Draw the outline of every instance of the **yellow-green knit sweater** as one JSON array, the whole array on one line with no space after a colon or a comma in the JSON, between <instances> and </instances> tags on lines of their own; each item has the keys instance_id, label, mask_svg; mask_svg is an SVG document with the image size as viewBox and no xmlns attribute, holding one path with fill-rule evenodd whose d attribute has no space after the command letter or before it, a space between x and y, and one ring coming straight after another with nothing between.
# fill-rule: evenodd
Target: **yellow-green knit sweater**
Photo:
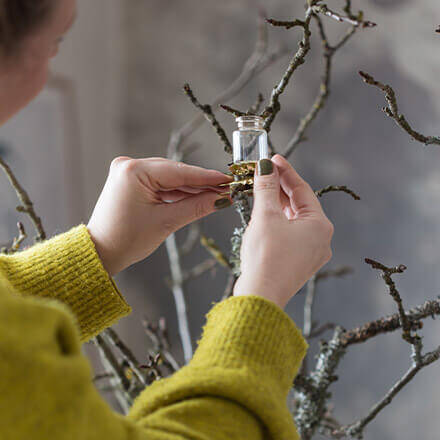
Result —
<instances>
[{"instance_id":1,"label":"yellow-green knit sweater","mask_svg":"<svg viewBox=\"0 0 440 440\"><path fill-rule=\"evenodd\" d=\"M127 418L114 413L96 391L91 380L91 368L79 345L129 313L130 309L102 266L85 226L81 226L18 254L0 257L0 440L190 440L257 439L292 440L298 438L292 418L287 408L287 394L307 348L306 343L290 318L277 306L259 297L235 297L214 306L207 316L204 332L192 361L170 378L160 380L145 390L136 401Z\"/></svg>"}]
</instances>

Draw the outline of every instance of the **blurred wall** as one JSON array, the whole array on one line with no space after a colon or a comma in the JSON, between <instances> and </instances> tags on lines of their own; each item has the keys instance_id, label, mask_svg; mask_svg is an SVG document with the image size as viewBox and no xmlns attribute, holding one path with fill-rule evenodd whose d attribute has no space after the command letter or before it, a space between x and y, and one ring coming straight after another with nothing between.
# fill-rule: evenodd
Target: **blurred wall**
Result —
<instances>
[{"instance_id":1,"label":"blurred wall","mask_svg":"<svg viewBox=\"0 0 440 440\"><path fill-rule=\"evenodd\" d=\"M350 264L356 272L343 280L332 280L319 287L316 316L321 322L332 321L349 328L395 311L394 305L378 276L362 262L364 257L376 258L389 265L406 264L409 271L395 278L407 305L412 306L437 296L440 283L440 224L438 217L440 202L439 148L416 144L379 110L385 104L382 93L363 84L356 72L363 69L395 87L401 108L415 128L432 135L439 134L440 37L433 31L439 25L437 1L354 0L379 27L362 31L336 56L331 100L308 134L309 141L301 146L291 161L316 190L329 184L346 184L361 194L362 202L355 202L343 194L329 194L322 202L335 227L334 257L329 267ZM31 193L44 208L44 215L51 224L51 232L62 230L80 221L86 221L102 187L111 159L120 153L139 157L164 155L170 132L196 114L181 92L181 85L189 80L201 102L208 102L231 83L253 49L256 33L257 3L251 0L208 2L193 0L144 1L96 0L92 2L80 0L78 21L54 65L54 71L74 80L79 120L78 179L84 195L74 214L60 218L50 202L50 191ZM347 424L365 413L409 366L409 348L396 333L350 349L339 370L340 381L333 386L336 418ZM139 322L145 313L153 320L162 315L169 320L171 337L177 356L181 357L172 295L163 282L170 272L163 247L150 258L121 274L117 281L135 312L118 325L118 329L140 357L146 356L146 342ZM416 436L433 440L440 425L434 414L440 411L438 376L438 364L422 372L373 423L366 434L365 439L408 440ZM296 73L294 81L282 99L283 110L273 129L274 144L283 150L299 120L310 107L319 88L321 63L319 42L315 39L309 61ZM205 314L222 295L227 274L220 268L185 286L193 341L199 337ZM224 169L228 160L210 127L204 126L192 139L203 146L187 159L193 163ZM289 61L286 56L249 85L231 104L245 109L260 91L267 97ZM231 209L201 221L202 231L215 239L228 252L230 233L239 220ZM28 140L29 148L44 147L46 137L57 139L33 120L30 114L24 120L21 114L0 131L10 141L17 140L17 133L38 133L38 146ZM302 1L268 0L263 3L270 17L285 19L302 16ZM43 168L53 166L51 161L31 167L23 158L14 159L18 170L26 171L27 183L36 184L46 178ZM299 30L270 29L271 44L283 44L295 51L299 36ZM438 324L427 322L424 341L427 351L438 345ZM289 304L288 313L302 326L303 295L299 295ZM183 261L186 269L207 258L206 252L199 247ZM333 39L345 31L345 25L326 21ZM12 231L15 214L1 206L1 213ZM219 115L228 132L235 127L231 117ZM52 100L49 90L38 105ZM55 181L63 181L63 175L56 174ZM63 142L63 151L72 147ZM185 231L178 235L184 241Z\"/></svg>"}]
</instances>

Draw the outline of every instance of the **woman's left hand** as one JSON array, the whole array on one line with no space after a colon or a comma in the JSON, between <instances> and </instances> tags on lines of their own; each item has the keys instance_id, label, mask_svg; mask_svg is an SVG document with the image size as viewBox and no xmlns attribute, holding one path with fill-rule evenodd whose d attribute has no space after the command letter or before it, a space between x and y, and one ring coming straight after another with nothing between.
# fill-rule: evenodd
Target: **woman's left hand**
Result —
<instances>
[{"instance_id":1,"label":"woman's left hand","mask_svg":"<svg viewBox=\"0 0 440 440\"><path fill-rule=\"evenodd\" d=\"M223 190L217 185L231 181L229 177L218 171L205 169L161 158L135 159L120 157L112 162L108 178L88 225L88 229L104 266L110 275L114 275L129 266L146 258L171 234L184 226L217 210L231 205L230 199L222 197L218 194Z\"/></svg>"}]
</instances>

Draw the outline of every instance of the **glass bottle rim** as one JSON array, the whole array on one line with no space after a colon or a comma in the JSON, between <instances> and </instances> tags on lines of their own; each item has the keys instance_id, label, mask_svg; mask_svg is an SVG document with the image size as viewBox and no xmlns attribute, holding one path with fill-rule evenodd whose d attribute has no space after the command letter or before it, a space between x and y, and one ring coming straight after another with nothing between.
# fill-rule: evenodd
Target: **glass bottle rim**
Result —
<instances>
[{"instance_id":1,"label":"glass bottle rim","mask_svg":"<svg viewBox=\"0 0 440 440\"><path fill-rule=\"evenodd\" d=\"M236 122L237 122L239 128L250 128L264 130L264 118L260 116L254 115L243 115L245 116L240 116L236 118Z\"/></svg>"}]
</instances>

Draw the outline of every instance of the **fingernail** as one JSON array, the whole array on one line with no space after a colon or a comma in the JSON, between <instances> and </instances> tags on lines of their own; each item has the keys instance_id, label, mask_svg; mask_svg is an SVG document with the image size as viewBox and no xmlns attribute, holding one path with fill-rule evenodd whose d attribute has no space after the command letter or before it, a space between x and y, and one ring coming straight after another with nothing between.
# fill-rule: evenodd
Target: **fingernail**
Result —
<instances>
[{"instance_id":1,"label":"fingernail","mask_svg":"<svg viewBox=\"0 0 440 440\"><path fill-rule=\"evenodd\" d=\"M231 200L228 198L220 198L222 199L218 199L215 203L215 209L218 210L219 210L230 207L232 204Z\"/></svg>"},{"instance_id":2,"label":"fingernail","mask_svg":"<svg viewBox=\"0 0 440 440\"><path fill-rule=\"evenodd\" d=\"M273 164L271 160L269 159L263 159L258 162L258 174L261 176L268 175L272 174L273 170Z\"/></svg>"}]
</instances>

